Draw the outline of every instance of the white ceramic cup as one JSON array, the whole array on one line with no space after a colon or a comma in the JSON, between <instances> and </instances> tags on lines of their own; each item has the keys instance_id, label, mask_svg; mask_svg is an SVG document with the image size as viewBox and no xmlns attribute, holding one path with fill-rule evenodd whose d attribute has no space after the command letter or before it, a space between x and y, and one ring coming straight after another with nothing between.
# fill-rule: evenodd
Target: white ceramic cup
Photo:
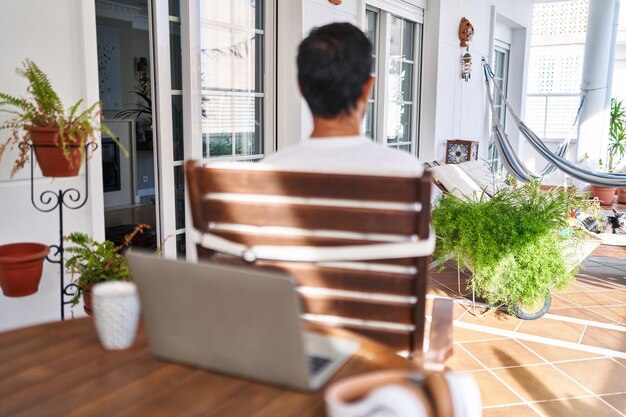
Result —
<instances>
[{"instance_id":1,"label":"white ceramic cup","mask_svg":"<svg viewBox=\"0 0 626 417\"><path fill-rule=\"evenodd\" d=\"M113 350L126 349L132 345L136 336L140 310L140 305L136 285L131 282L105 282L97 284L92 288L93 306L93 315L97 332L101 343L106 349Z\"/></svg>"}]
</instances>

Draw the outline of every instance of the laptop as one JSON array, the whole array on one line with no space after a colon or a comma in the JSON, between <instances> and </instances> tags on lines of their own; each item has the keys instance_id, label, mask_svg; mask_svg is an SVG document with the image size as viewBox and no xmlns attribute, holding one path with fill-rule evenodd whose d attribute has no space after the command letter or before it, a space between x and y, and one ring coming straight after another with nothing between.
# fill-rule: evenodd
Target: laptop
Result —
<instances>
[{"instance_id":1,"label":"laptop","mask_svg":"<svg viewBox=\"0 0 626 417\"><path fill-rule=\"evenodd\" d=\"M130 252L126 256L134 280L138 288L143 316L151 348L155 356L161 359L299 390L317 390L359 349L359 343L354 340L304 331L301 324L299 298L292 280L286 275L252 267L231 266L215 263L190 263Z\"/></svg>"}]
</instances>

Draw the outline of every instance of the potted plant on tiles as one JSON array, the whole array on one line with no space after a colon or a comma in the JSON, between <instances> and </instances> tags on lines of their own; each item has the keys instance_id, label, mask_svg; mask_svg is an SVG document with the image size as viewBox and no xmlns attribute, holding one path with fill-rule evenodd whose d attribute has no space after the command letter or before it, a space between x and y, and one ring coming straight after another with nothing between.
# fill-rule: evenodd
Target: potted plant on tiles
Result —
<instances>
[{"instance_id":1,"label":"potted plant on tiles","mask_svg":"<svg viewBox=\"0 0 626 417\"><path fill-rule=\"evenodd\" d=\"M134 237L151 226L144 224L139 224L132 232L125 236L124 242L117 247L111 241L97 242L85 233L75 232L64 238L74 245L64 249L70 256L66 262L66 268L76 278L72 281L78 288L71 302L72 306L77 305L82 295L85 312L90 315L92 310L91 299L91 289L93 285L105 281L130 281L130 275L123 252L125 248L130 246Z\"/></svg>"},{"instance_id":2,"label":"potted plant on tiles","mask_svg":"<svg viewBox=\"0 0 626 417\"><path fill-rule=\"evenodd\" d=\"M626 107L623 101L613 97L611 101L609 132L609 141L608 145L606 163L601 160L598 161L598 170L610 173L614 172L626 154ZM593 198L597 198L601 204L608 205L612 204L617 190L618 201L622 202L626 202L626 190L615 187L610 187L591 184L590 189L590 193ZM584 158L588 161L589 155L585 154Z\"/></svg>"},{"instance_id":3,"label":"potted plant on tiles","mask_svg":"<svg viewBox=\"0 0 626 417\"><path fill-rule=\"evenodd\" d=\"M573 260L581 254L578 245L584 241L583 232L574 230L570 225L569 214L571 209L582 203L582 199L572 192L555 189L543 192L538 184L533 183L512 189L503 189L490 198L484 197L477 201L467 200L451 195L444 195L435 205L433 212L433 223L438 239L435 252L435 259L454 259L461 268L473 271L468 284L472 291L494 306L508 305L509 311L524 319L534 319L542 316L548 310L551 301L550 289L565 287L572 279L577 271L577 263Z\"/></svg>"},{"instance_id":4,"label":"potted plant on tiles","mask_svg":"<svg viewBox=\"0 0 626 417\"><path fill-rule=\"evenodd\" d=\"M19 146L19 152L11 172L12 176L26 165L29 155L29 142L34 146L35 156L44 176L53 177L61 177L76 176L80 169L84 154L85 144L94 141L96 133L101 131L112 137L128 157L128 152L106 126L101 123L101 105L99 101L83 110L79 109L83 103L82 99L77 102L66 110L46 74L32 60L25 60L22 68L17 70L18 74L27 79L29 85L27 89L28 97L20 97L0 92L0 112L11 114L12 118L0 125L0 130L8 129L12 133L4 143L0 143L0 159L8 147Z\"/></svg>"},{"instance_id":5,"label":"potted plant on tiles","mask_svg":"<svg viewBox=\"0 0 626 417\"><path fill-rule=\"evenodd\" d=\"M597 199L600 204L607 205L612 205L617 189L617 187L614 187L592 184L590 186L590 194L591 198ZM610 173L614 171L604 164L603 159L599 159L597 166L599 171L605 171Z\"/></svg>"}]
</instances>

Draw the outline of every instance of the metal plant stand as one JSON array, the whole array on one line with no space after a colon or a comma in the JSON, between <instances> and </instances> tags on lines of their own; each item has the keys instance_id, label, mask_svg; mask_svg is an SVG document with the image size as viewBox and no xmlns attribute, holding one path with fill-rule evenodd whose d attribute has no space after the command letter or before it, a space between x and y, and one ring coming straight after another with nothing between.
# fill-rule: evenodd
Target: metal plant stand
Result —
<instances>
[{"instance_id":1,"label":"metal plant stand","mask_svg":"<svg viewBox=\"0 0 626 417\"><path fill-rule=\"evenodd\" d=\"M58 209L59 221L59 244L49 245L51 252L46 258L49 262L59 265L60 277L60 285L61 319L65 320L65 306L71 303L71 299L76 295L79 290L77 285L71 282L66 285L64 279L65 275L64 262L64 208L72 210L76 210L82 208L87 202L89 195L89 174L88 153L97 150L97 144L92 142L84 145L85 173L85 190L83 196L79 190L75 188L61 189L57 191L47 190L39 194L38 202L35 198L34 175L34 147L56 147L56 145L37 145L30 143L26 143L20 144L20 148L28 147L30 150L30 163L31 201L33 206L40 212L47 213ZM72 146L69 147L78 147L78 145Z\"/></svg>"}]
</instances>

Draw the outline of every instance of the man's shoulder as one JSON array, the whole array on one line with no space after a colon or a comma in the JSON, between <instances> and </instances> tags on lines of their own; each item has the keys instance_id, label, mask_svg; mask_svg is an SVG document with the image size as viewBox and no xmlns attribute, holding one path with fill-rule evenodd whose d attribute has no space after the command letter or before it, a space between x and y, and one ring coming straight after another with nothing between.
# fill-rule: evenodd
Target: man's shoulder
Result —
<instances>
[{"instance_id":1,"label":"man's shoulder","mask_svg":"<svg viewBox=\"0 0 626 417\"><path fill-rule=\"evenodd\" d=\"M266 158L264 162L280 168L311 171L345 173L384 175L412 176L421 175L423 171L422 167L417 158L407 152L389 148L366 137L352 139L348 142L342 143L335 140L327 142L317 141L313 143L305 141L288 147Z\"/></svg>"}]
</instances>

